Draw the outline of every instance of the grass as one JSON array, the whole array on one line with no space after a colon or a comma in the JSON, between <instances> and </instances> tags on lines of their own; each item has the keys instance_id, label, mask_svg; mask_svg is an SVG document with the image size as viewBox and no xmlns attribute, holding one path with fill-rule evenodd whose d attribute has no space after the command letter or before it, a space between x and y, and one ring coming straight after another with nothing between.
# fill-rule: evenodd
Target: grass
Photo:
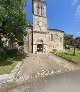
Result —
<instances>
[{"instance_id":1,"label":"grass","mask_svg":"<svg viewBox=\"0 0 80 92\"><path fill-rule=\"evenodd\" d=\"M2 63L0 63L0 75L3 74L7 74L11 72L18 63L20 61L6 61Z\"/></svg>"},{"instance_id":2,"label":"grass","mask_svg":"<svg viewBox=\"0 0 80 92\"><path fill-rule=\"evenodd\" d=\"M77 54L73 55L73 47L71 47L70 50L67 50L63 52L56 52L55 54L59 56L64 57L64 58L77 63L80 63L80 50L76 48L76 53Z\"/></svg>"},{"instance_id":3,"label":"grass","mask_svg":"<svg viewBox=\"0 0 80 92\"><path fill-rule=\"evenodd\" d=\"M11 72L18 63L18 62L22 61L22 58L23 60L26 56L26 54L22 55L20 52L20 55L16 49L11 49L13 50L9 50L1 52L0 53L0 75L3 74L7 74Z\"/></svg>"},{"instance_id":4,"label":"grass","mask_svg":"<svg viewBox=\"0 0 80 92\"><path fill-rule=\"evenodd\" d=\"M17 57L19 56L12 58L10 58L7 60L1 62L0 60L0 75L5 74L9 74L15 67L18 63L22 61L22 60L21 56Z\"/></svg>"}]
</instances>

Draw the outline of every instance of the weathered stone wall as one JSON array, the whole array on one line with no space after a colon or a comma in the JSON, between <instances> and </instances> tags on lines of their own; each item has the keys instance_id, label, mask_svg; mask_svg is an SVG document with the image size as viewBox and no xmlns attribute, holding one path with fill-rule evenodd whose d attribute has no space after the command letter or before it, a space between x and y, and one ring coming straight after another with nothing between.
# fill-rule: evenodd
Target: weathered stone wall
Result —
<instances>
[{"instance_id":1,"label":"weathered stone wall","mask_svg":"<svg viewBox=\"0 0 80 92\"><path fill-rule=\"evenodd\" d=\"M34 8L33 6L34 13L33 11L33 37L31 38L32 37L28 38L30 37L26 38L30 41L27 42L30 42L30 43L26 43L29 45L29 48L27 48L32 50L31 47L31 42L33 40L33 53L36 53L38 50L39 48L39 50L42 49L42 47L39 47L38 49L39 44L43 45L43 53L44 52L50 51L54 49L59 50L63 50L63 44L64 32L60 31L62 30L57 30L49 29L48 31L48 23L46 13L46 2L45 1L41 2L36 2L36 0L33 4ZM53 39L51 41L51 34L52 36Z\"/></svg>"},{"instance_id":2,"label":"weathered stone wall","mask_svg":"<svg viewBox=\"0 0 80 92\"><path fill-rule=\"evenodd\" d=\"M47 26L48 22L47 24L46 10L46 3L44 2L34 2L34 7L33 11L34 9L33 22L33 53L35 53L39 50L37 49L42 49L42 52L45 53L47 52L47 45L48 47L47 43L48 45L47 40L47 36L48 38L47 31L48 26L47 28ZM41 45L43 46L38 48L39 45Z\"/></svg>"},{"instance_id":3,"label":"weathered stone wall","mask_svg":"<svg viewBox=\"0 0 80 92\"><path fill-rule=\"evenodd\" d=\"M63 42L64 38L64 32L63 31L53 30L49 29L51 30L48 30L48 51L55 50L63 50L64 48L64 40ZM53 35L53 39L51 41L51 35Z\"/></svg>"},{"instance_id":4,"label":"weathered stone wall","mask_svg":"<svg viewBox=\"0 0 80 92\"><path fill-rule=\"evenodd\" d=\"M58 50L64 50L64 40L63 42L64 38L64 32L63 31L55 30L51 29L46 32L33 31L33 38L32 37L32 30L30 29L29 28L28 33L25 43L24 47L25 47L24 51L27 53L29 52L27 51L32 52L32 46L33 48L33 53L36 53L37 51L37 45L39 44L43 44L43 53L54 50L60 51ZM51 42L51 35L53 35L53 39ZM44 42L39 42L42 40ZM33 39L33 43L32 44L32 39Z\"/></svg>"},{"instance_id":5,"label":"weathered stone wall","mask_svg":"<svg viewBox=\"0 0 80 92\"><path fill-rule=\"evenodd\" d=\"M24 39L24 52L27 53L32 52L32 27L27 28L26 30L28 33L26 37Z\"/></svg>"},{"instance_id":6,"label":"weathered stone wall","mask_svg":"<svg viewBox=\"0 0 80 92\"><path fill-rule=\"evenodd\" d=\"M47 43L48 45L47 40L47 36L48 38L47 32L33 32L33 53L37 52L37 45L39 44L43 44L43 53L46 53L47 51Z\"/></svg>"},{"instance_id":7,"label":"weathered stone wall","mask_svg":"<svg viewBox=\"0 0 80 92\"><path fill-rule=\"evenodd\" d=\"M46 4L42 2L38 2L34 1L34 8L33 6L34 13L35 15L43 16L47 17L46 16ZM42 15L41 14L41 13L42 9L43 11Z\"/></svg>"},{"instance_id":8,"label":"weathered stone wall","mask_svg":"<svg viewBox=\"0 0 80 92\"><path fill-rule=\"evenodd\" d=\"M40 31L44 32L47 31L47 18L45 17L37 16L33 16L33 30L36 31ZM42 21L42 26L40 27L38 23L40 21Z\"/></svg>"},{"instance_id":9,"label":"weathered stone wall","mask_svg":"<svg viewBox=\"0 0 80 92\"><path fill-rule=\"evenodd\" d=\"M0 88L0 92L2 92L4 91L1 91L1 88L5 86L6 84L10 83L14 83L15 80L17 76L18 72L19 72L22 65L22 62L19 62L16 66L11 72L10 74L6 74L0 75Z\"/></svg>"}]
</instances>

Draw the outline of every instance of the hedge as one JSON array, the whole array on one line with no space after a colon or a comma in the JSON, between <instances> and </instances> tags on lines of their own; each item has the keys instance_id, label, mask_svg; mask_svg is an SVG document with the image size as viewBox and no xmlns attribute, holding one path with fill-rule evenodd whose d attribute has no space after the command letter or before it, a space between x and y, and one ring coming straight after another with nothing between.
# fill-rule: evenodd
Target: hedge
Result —
<instances>
[{"instance_id":1,"label":"hedge","mask_svg":"<svg viewBox=\"0 0 80 92\"><path fill-rule=\"evenodd\" d=\"M16 49L12 49L14 50L9 50L1 52L0 53L0 61L4 61L8 59L8 58L12 58L17 56L19 54L17 52L19 51Z\"/></svg>"}]
</instances>

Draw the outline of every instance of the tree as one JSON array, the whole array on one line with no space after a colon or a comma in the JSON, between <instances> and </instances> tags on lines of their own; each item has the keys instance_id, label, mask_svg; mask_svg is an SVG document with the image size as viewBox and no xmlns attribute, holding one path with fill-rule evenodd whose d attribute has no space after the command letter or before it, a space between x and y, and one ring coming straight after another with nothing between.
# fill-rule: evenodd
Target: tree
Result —
<instances>
[{"instance_id":1,"label":"tree","mask_svg":"<svg viewBox=\"0 0 80 92\"><path fill-rule=\"evenodd\" d=\"M28 24L27 20L26 19L26 14L27 14L25 10L25 5L24 7L25 3L24 0L0 0L0 47L2 45L2 41L1 38L4 37L8 39L12 42L13 42L17 41L16 42L24 40L23 39L23 35L24 31Z\"/></svg>"},{"instance_id":2,"label":"tree","mask_svg":"<svg viewBox=\"0 0 80 92\"><path fill-rule=\"evenodd\" d=\"M64 45L66 46L67 45L71 45L71 42L73 38L73 35L69 34L65 34L64 37Z\"/></svg>"},{"instance_id":3,"label":"tree","mask_svg":"<svg viewBox=\"0 0 80 92\"><path fill-rule=\"evenodd\" d=\"M76 42L76 47L79 48L80 48L80 37L77 37L75 38Z\"/></svg>"}]
</instances>

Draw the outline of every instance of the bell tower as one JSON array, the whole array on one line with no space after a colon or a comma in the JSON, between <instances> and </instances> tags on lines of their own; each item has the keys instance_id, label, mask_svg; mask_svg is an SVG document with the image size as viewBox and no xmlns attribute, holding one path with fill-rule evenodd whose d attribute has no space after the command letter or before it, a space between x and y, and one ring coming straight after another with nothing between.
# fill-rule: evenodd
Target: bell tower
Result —
<instances>
[{"instance_id":1,"label":"bell tower","mask_svg":"<svg viewBox=\"0 0 80 92\"><path fill-rule=\"evenodd\" d=\"M47 37L48 39L47 34L47 22L46 9L47 3L45 1L39 0L33 0L32 5L33 7L32 8L33 12L32 10L33 14L33 53L40 53L38 52L46 53L47 51Z\"/></svg>"},{"instance_id":2,"label":"bell tower","mask_svg":"<svg viewBox=\"0 0 80 92\"><path fill-rule=\"evenodd\" d=\"M47 31L47 23L46 10L47 3L45 1L39 0L33 0L33 30L36 31L44 31L42 32Z\"/></svg>"},{"instance_id":3,"label":"bell tower","mask_svg":"<svg viewBox=\"0 0 80 92\"><path fill-rule=\"evenodd\" d=\"M46 17L46 2L45 2L41 0L34 0L33 3L33 14L35 15L42 16Z\"/></svg>"}]
</instances>

